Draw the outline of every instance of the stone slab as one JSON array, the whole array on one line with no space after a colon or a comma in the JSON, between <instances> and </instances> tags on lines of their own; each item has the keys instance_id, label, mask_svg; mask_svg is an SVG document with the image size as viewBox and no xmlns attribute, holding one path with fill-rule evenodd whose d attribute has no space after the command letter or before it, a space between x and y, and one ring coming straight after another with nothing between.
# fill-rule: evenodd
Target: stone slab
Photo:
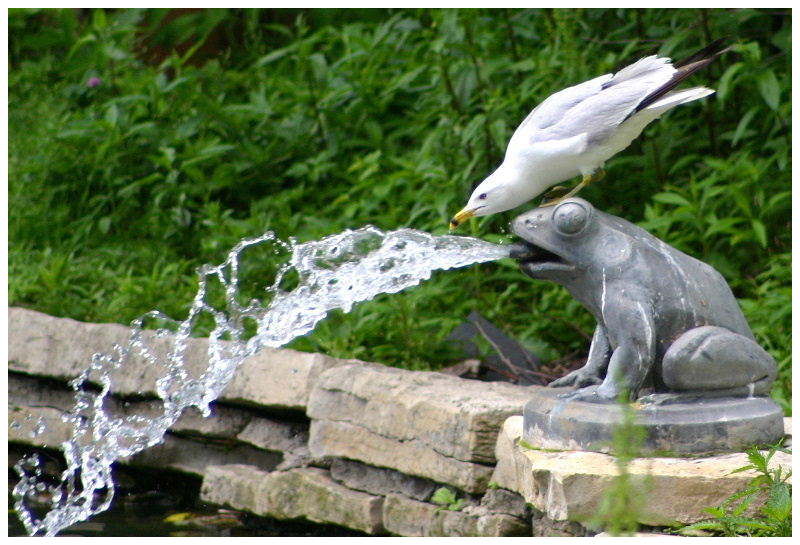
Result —
<instances>
[{"instance_id":1,"label":"stone slab","mask_svg":"<svg viewBox=\"0 0 800 545\"><path fill-rule=\"evenodd\" d=\"M381 513L384 498L348 489L332 480L327 471L319 468L303 468L268 473L240 465L209 467L201 489L201 499L212 503L226 505L260 515L283 519L305 518L315 522L336 524L374 534L384 533Z\"/></svg>"},{"instance_id":2,"label":"stone slab","mask_svg":"<svg viewBox=\"0 0 800 545\"><path fill-rule=\"evenodd\" d=\"M126 345L130 336L130 329L124 325L85 323L66 318L58 318L24 308L10 308L8 312L9 322L9 370L21 373L52 378L62 381L72 380L86 369L95 353L113 354L115 345ZM224 402L282 409L305 410L310 392L315 381L322 372L332 367L353 362L353 360L340 360L320 354L305 353L287 349L270 349L266 348L242 362L233 379L219 399ZM132 355L111 375L113 381L112 392L121 395L155 396L155 383L165 372L160 365L154 366L140 356ZM191 338L187 340L186 367L193 376L199 376L207 364L208 340L203 338ZM163 358L172 346L170 338L158 338L153 331L144 331L143 336L158 357Z\"/></svg>"},{"instance_id":3,"label":"stone slab","mask_svg":"<svg viewBox=\"0 0 800 545\"><path fill-rule=\"evenodd\" d=\"M604 493L612 483L617 471L614 458L606 454L594 452L531 450L517 444L522 436L523 418L516 415L505 422L497 444L497 465L491 480L499 486L520 493L528 502L554 520L586 521L596 513ZM732 470L749 464L744 453L735 453L695 458L636 458L628 466L632 484L639 490L642 499L638 522L646 525L655 526L692 523L709 517L704 508L715 506L734 493L743 489L756 474L751 471L731 474ZM771 461L771 466L780 465L787 469L791 468L791 456L778 451Z\"/></svg>"},{"instance_id":4,"label":"stone slab","mask_svg":"<svg viewBox=\"0 0 800 545\"><path fill-rule=\"evenodd\" d=\"M247 445L232 443L219 443L208 441L189 439L167 434L163 442L142 451L132 457L119 460L129 465L173 470L200 476L204 475L208 467L229 464L243 464L255 467L267 471L274 469L282 460L282 456L277 453L254 448Z\"/></svg>"},{"instance_id":5,"label":"stone slab","mask_svg":"<svg viewBox=\"0 0 800 545\"><path fill-rule=\"evenodd\" d=\"M528 510L524 498L517 493L502 488L488 489L481 499L480 505L488 511L497 513L506 514L519 518L525 518L528 514Z\"/></svg>"},{"instance_id":6,"label":"stone slab","mask_svg":"<svg viewBox=\"0 0 800 545\"><path fill-rule=\"evenodd\" d=\"M186 409L169 430L174 434L242 442L261 449L294 455L306 449L308 434L308 425L304 422L291 422L260 415L248 410L213 403L211 415L207 418L194 408ZM13 430L13 437L18 441L56 447L62 441L70 437L71 427L62 422L60 416L72 410L74 403L73 392L27 375L10 373L8 386L9 396L9 423L16 422L26 425L41 417L45 417L48 430L47 445L40 444L44 437L34 441L19 430ZM106 411L117 417L129 416L135 414L155 417L163 411L160 402L152 400L125 400L110 396L104 404ZM45 412L36 407L51 408Z\"/></svg>"},{"instance_id":7,"label":"stone slab","mask_svg":"<svg viewBox=\"0 0 800 545\"><path fill-rule=\"evenodd\" d=\"M350 488L378 495L401 494L420 501L428 501L439 485L429 480L405 474L392 469L374 467L360 462L336 458L331 461L330 470L331 478Z\"/></svg>"},{"instance_id":8,"label":"stone slab","mask_svg":"<svg viewBox=\"0 0 800 545\"><path fill-rule=\"evenodd\" d=\"M341 422L364 428L375 434L400 442L414 440L426 445L441 455L467 462L494 463L494 446L500 425L509 415L520 414L534 387L525 387L504 383L489 383L457 378L439 373L410 371L387 367L350 364L330 369L321 375L309 399L308 415L313 419Z\"/></svg>"},{"instance_id":9,"label":"stone slab","mask_svg":"<svg viewBox=\"0 0 800 545\"><path fill-rule=\"evenodd\" d=\"M414 440L398 441L372 432L364 428L347 423L322 420L312 420L310 429L309 449L313 457L321 457L328 456L346 458L362 461L378 467L392 468L401 472L448 484L471 493L481 493L486 489L493 470L491 466L462 461L442 455L420 441Z\"/></svg>"},{"instance_id":10,"label":"stone slab","mask_svg":"<svg viewBox=\"0 0 800 545\"><path fill-rule=\"evenodd\" d=\"M482 537L515 536L530 535L530 525L518 518L504 514L488 513L483 509L477 512L451 511L430 503L417 501L402 495L391 494L386 496L383 507L383 518L385 529L394 534L413 537L461 537L465 536Z\"/></svg>"},{"instance_id":11,"label":"stone slab","mask_svg":"<svg viewBox=\"0 0 800 545\"><path fill-rule=\"evenodd\" d=\"M740 452L754 445L773 444L784 434L781 408L768 397L702 399L690 403L658 404L631 404L637 425L645 431L645 438L640 450L644 453L701 454ZM623 419L622 408L615 404L602 404L558 398L560 394L570 392L571 388L543 388L531 393L531 399L525 405L523 415L523 437L530 444L549 449L610 452L614 432Z\"/></svg>"}]
</instances>

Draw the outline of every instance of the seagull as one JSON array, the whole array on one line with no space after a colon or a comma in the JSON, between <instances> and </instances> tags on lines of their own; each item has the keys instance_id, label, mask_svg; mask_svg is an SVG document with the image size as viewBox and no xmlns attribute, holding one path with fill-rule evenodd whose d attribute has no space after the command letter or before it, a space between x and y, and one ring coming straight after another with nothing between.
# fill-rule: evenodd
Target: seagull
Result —
<instances>
[{"instance_id":1,"label":"seagull","mask_svg":"<svg viewBox=\"0 0 800 545\"><path fill-rule=\"evenodd\" d=\"M718 40L680 62L672 63L671 58L654 55L643 58L615 73L606 74L560 91L550 96L529 113L511 137L502 164L475 188L466 206L451 219L449 228L454 229L467 219L506 211L531 200L559 182L581 175L583 179L571 191L541 205L550 207L574 195L588 184L600 180L604 175L603 166L606 160L628 147L647 125L674 107L713 94L714 90L701 86L677 91L672 90L682 81L709 64L730 48L723 47L724 40Z\"/></svg>"}]
</instances>

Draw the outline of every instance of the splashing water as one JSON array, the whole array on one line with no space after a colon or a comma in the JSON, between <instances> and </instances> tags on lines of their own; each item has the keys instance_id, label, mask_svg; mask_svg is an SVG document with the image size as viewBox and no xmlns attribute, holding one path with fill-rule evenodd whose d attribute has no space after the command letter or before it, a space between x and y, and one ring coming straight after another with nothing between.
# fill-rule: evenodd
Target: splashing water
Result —
<instances>
[{"instance_id":1,"label":"splashing water","mask_svg":"<svg viewBox=\"0 0 800 545\"><path fill-rule=\"evenodd\" d=\"M108 509L114 494L111 464L161 442L166 432L186 408L194 406L209 417L209 404L218 398L241 362L264 347L279 347L312 330L332 309L352 310L353 305L382 293L396 293L429 278L433 270L454 268L508 257L508 248L472 238L455 236L436 236L409 228L385 233L369 226L306 243L281 242L270 231L259 237L238 242L221 265L200 267L198 289L186 319L179 323L155 310L134 321L128 343L124 346L115 345L113 354L94 354L88 368L70 384L76 393L73 411L63 418L73 426L72 437L61 445L67 465L58 484L46 485L39 457L31 455L14 465L20 479L13 491L16 510L29 534L54 535L66 527ZM161 372L154 386L163 406L158 415L115 415L104 409L104 400L111 390L115 376L123 376L126 362L137 357ZM279 269L273 284L265 289L271 299L267 305L255 299L240 305L240 255L248 248L268 243L291 253L290 260ZM194 377L186 362L188 339L203 315L210 315L215 325L208 338L207 365ZM224 292L224 306L211 304L214 283ZM30 504L44 501L48 510L42 517L37 516ZM280 286L292 274L296 275L297 287L287 291ZM247 319L256 323L256 334L245 341ZM162 325L154 333L143 330L146 322Z\"/></svg>"}]
</instances>

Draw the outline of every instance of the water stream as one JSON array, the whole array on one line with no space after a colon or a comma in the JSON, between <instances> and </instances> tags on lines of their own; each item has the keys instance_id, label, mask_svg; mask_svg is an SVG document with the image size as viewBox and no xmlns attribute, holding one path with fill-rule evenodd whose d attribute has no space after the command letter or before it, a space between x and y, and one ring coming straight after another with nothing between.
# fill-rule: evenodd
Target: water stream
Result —
<instances>
[{"instance_id":1,"label":"water stream","mask_svg":"<svg viewBox=\"0 0 800 545\"><path fill-rule=\"evenodd\" d=\"M348 312L355 304L385 293L395 293L428 279L434 270L455 268L508 257L508 248L469 237L436 236L409 228L388 232L369 226L305 243L280 241L270 231L259 237L242 241L232 248L223 264L200 267L197 292L185 320L179 322L155 310L133 321L129 341L109 354L95 354L84 372L71 382L76 401L70 414L63 418L72 425L72 437L61 445L67 465L58 483L48 483L36 455L22 459L14 466L21 479L13 490L15 508L28 533L51 536L110 507L114 494L111 464L161 442L166 432L186 408L196 407L207 417L210 413L209 404L216 400L232 378L240 362L265 347L279 347L308 332L334 308ZM117 378L126 372L125 365L135 357L159 370L154 387L164 406L158 414L114 414L103 405ZM266 246L291 255L259 298L245 301L240 289L241 259L247 249ZM187 341L202 320L206 322L213 320L207 351L207 365L198 373L187 365ZM33 509L32 503L46 497L47 509ZM146 333L145 328L159 325L154 336Z\"/></svg>"}]
</instances>

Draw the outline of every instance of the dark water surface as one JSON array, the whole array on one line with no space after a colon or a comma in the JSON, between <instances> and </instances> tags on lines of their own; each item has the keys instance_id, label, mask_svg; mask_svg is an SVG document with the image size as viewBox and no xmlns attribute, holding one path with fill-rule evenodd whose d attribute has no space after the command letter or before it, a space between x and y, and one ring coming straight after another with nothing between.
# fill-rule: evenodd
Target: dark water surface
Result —
<instances>
[{"instance_id":1,"label":"dark water surface","mask_svg":"<svg viewBox=\"0 0 800 545\"><path fill-rule=\"evenodd\" d=\"M281 521L221 508L198 501L202 481L197 477L177 472L153 471L125 466L115 466L114 479L117 484L116 494L110 509L88 520L74 525L61 532L59 536L113 537L136 536L187 536L210 537L239 536L250 537L263 536L312 537L335 536L362 536L366 534L342 527L302 521ZM12 490L18 479L16 473L9 469L9 536L26 536L25 528L13 509ZM55 478L64 466L60 455L54 451L35 449L43 459L45 471ZM24 454L30 454L33 449L9 446L9 461L12 465ZM167 522L168 518L176 522Z\"/></svg>"}]
</instances>

